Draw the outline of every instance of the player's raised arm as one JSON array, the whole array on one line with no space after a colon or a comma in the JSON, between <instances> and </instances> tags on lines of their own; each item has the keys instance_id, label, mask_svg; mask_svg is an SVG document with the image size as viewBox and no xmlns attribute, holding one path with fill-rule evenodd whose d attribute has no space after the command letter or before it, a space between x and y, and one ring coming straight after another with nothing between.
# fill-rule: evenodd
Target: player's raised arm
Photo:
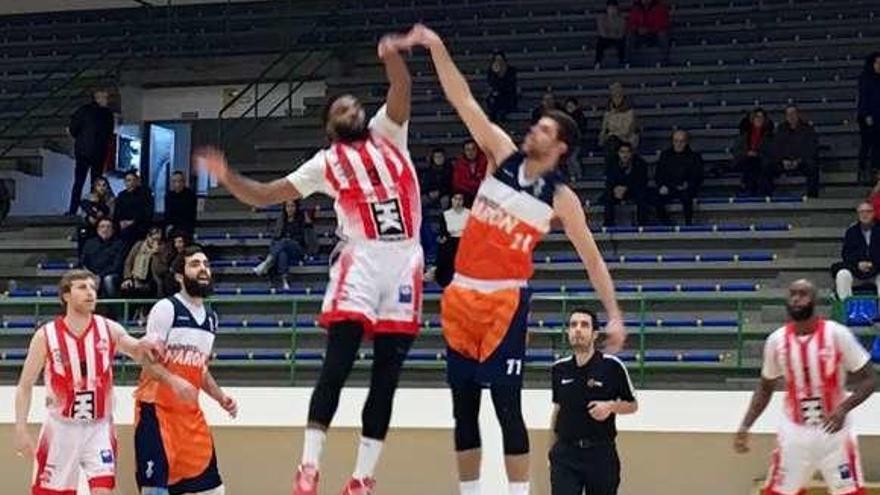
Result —
<instances>
[{"instance_id":1,"label":"player's raised arm","mask_svg":"<svg viewBox=\"0 0 880 495\"><path fill-rule=\"evenodd\" d=\"M389 85L386 101L386 113L389 119L401 126L409 121L411 112L411 96L412 80L407 66L400 51L406 48L404 37L392 34L384 36L380 41L378 47L378 57L383 60Z\"/></svg>"},{"instance_id":2,"label":"player's raised arm","mask_svg":"<svg viewBox=\"0 0 880 495\"><path fill-rule=\"evenodd\" d=\"M194 152L194 162L199 170L204 171L217 178L218 182L240 201L252 206L261 207L277 204L285 201L298 199L302 196L293 184L285 178L277 179L266 183L253 180L243 176L230 168L223 152L215 147L202 147Z\"/></svg>"},{"instance_id":3,"label":"player's raised arm","mask_svg":"<svg viewBox=\"0 0 880 495\"><path fill-rule=\"evenodd\" d=\"M16 390L15 403L15 448L19 454L29 456L33 454L36 446L28 430L27 421L30 411L32 399L33 388L46 362L47 354L47 345L45 333L41 327L33 336L30 343L27 356L22 370Z\"/></svg>"},{"instance_id":4,"label":"player's raised arm","mask_svg":"<svg viewBox=\"0 0 880 495\"><path fill-rule=\"evenodd\" d=\"M439 79L447 99L454 108L482 150L488 155L490 164L487 174L491 175L494 171L495 167L516 151L516 146L508 134L491 122L474 97L465 78L455 64L441 38L433 31L422 25L416 24L407 36L411 43L422 45L429 49Z\"/></svg>"},{"instance_id":5,"label":"player's raised arm","mask_svg":"<svg viewBox=\"0 0 880 495\"><path fill-rule=\"evenodd\" d=\"M563 224L566 235L574 246L586 269L590 281L599 297L608 316L606 350L610 352L617 352L622 348L626 338L626 334L621 311L617 304L614 284L608 269L592 235L587 226L586 218L577 196L568 186L560 186L554 198L554 212Z\"/></svg>"}]
</instances>

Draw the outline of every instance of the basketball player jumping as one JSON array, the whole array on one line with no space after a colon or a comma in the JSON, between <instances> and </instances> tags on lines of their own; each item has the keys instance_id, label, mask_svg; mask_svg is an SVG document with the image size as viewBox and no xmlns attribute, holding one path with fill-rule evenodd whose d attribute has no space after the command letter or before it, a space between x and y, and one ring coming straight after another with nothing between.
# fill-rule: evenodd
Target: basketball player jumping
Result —
<instances>
[{"instance_id":1,"label":"basketball player jumping","mask_svg":"<svg viewBox=\"0 0 880 495\"><path fill-rule=\"evenodd\" d=\"M36 455L31 495L70 494L76 493L81 470L85 474L92 495L109 495L115 487L116 461L116 436L113 421L113 365L117 349L140 362L157 358L160 348L145 340L139 341L128 335L124 328L116 322L94 314L97 301L97 276L86 270L71 270L63 275L59 284L59 293L65 314L40 327L32 337L16 392L15 407L16 428L15 441L19 455ZM43 425L38 444L34 444L27 427L33 387L42 370L46 387L48 414Z\"/></svg>"},{"instance_id":2,"label":"basketball player jumping","mask_svg":"<svg viewBox=\"0 0 880 495\"><path fill-rule=\"evenodd\" d=\"M760 382L752 397L749 408L735 438L734 449L739 453L749 452L748 431L768 405L779 379L784 378L785 386L784 418L779 426L777 443L764 491L764 495L794 495L801 494L818 468L833 495L863 495L865 491L856 438L847 414L873 394L875 386L875 371L867 353L849 329L835 322L826 320L815 314L816 287L808 280L798 280L790 285L787 303L789 321L770 335L766 341ZM845 389L847 374L853 375L854 392L847 396Z\"/></svg>"},{"instance_id":3,"label":"basketball player jumping","mask_svg":"<svg viewBox=\"0 0 880 495\"><path fill-rule=\"evenodd\" d=\"M559 164L579 140L576 123L563 112L548 111L530 130L519 149L505 132L489 120L474 98L466 80L455 65L441 38L428 28L417 24L407 36L406 43L425 46L429 50L445 94L478 144L488 154L490 166L477 194L461 239L456 259L454 280L443 292L441 307L443 331L447 344L447 377L452 391L455 422L455 437L461 493L467 495L479 493L481 446L478 422L481 389L488 384L502 430L510 495L521 495L529 492L529 443L521 409L521 393L530 297L527 284L533 273L532 254L541 237L549 231L552 220L558 219L581 259L608 315L606 350L615 351L623 345L625 334L621 312L617 305L612 279L588 227L583 209L576 194L563 183L557 169Z\"/></svg>"},{"instance_id":4,"label":"basketball player jumping","mask_svg":"<svg viewBox=\"0 0 880 495\"><path fill-rule=\"evenodd\" d=\"M318 152L287 177L268 183L255 182L231 170L218 150L203 150L196 159L242 202L257 206L275 204L320 192L333 197L341 241L334 251L332 267L319 321L327 330L327 345L322 370L312 394L301 462L295 475L294 495L317 495L319 464L326 432L337 409L341 390L351 371L363 337L372 338L374 349L370 390L364 407L362 435L353 476L343 490L342 495L366 495L373 492L375 469L390 422L393 399L404 360L419 329L422 300L423 256L418 237L421 220L420 191L408 146L407 130L410 113L410 75L398 47L401 37L387 35L377 47L390 84L386 102L368 122L362 105L352 94L333 98L325 108L324 125L330 146Z\"/></svg>"}]
</instances>

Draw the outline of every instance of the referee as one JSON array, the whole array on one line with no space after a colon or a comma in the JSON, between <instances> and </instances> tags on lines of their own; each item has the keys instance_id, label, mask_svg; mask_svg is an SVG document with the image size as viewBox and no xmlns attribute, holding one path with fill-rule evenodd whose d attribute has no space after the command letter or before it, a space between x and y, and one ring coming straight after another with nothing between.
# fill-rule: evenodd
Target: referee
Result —
<instances>
[{"instance_id":1,"label":"referee","mask_svg":"<svg viewBox=\"0 0 880 495\"><path fill-rule=\"evenodd\" d=\"M585 492L590 495L616 495L620 480L620 464L615 445L616 430L614 417L618 414L633 414L638 408L631 382L625 366L618 358L595 351L595 343L599 334L596 314L591 310L579 308L569 313L568 338L574 355L557 361L552 368L552 397L554 407L551 425L556 438L550 452L552 495L580 495Z\"/></svg>"}]
</instances>

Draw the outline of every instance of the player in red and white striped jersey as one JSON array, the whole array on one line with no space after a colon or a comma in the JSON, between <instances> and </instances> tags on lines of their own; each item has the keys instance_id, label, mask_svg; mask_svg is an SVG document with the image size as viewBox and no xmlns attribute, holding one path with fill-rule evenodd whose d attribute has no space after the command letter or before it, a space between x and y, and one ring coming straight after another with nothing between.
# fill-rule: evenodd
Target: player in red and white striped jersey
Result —
<instances>
[{"instance_id":1,"label":"player in red and white striped jersey","mask_svg":"<svg viewBox=\"0 0 880 495\"><path fill-rule=\"evenodd\" d=\"M155 358L158 350L152 343L134 339L116 322L94 314L97 297L97 277L87 270L71 270L63 276L59 285L59 293L65 308L65 314L40 327L33 336L19 382L15 401L16 423L16 447L20 455L36 455L31 493L35 495L74 495L76 491L81 470L86 474L92 495L110 494L115 486L116 440L112 417L113 409L113 363L117 349L138 361ZM27 428L33 387L42 369L46 387L48 413L36 447Z\"/></svg>"},{"instance_id":2,"label":"player in red and white striped jersey","mask_svg":"<svg viewBox=\"0 0 880 495\"><path fill-rule=\"evenodd\" d=\"M402 364L419 329L422 301L423 254L419 242L421 211L419 186L408 148L408 122L410 114L410 75L399 50L400 36L385 36L377 47L390 84L385 103L368 122L363 106L353 95L343 95L331 100L325 109L324 126L330 144L286 177L266 184L250 180L231 170L221 152L209 148L196 153L196 164L211 173L238 199L250 205L263 206L322 193L333 198L341 241L336 247L319 323L328 330L327 348L322 371L312 397L301 463L296 474L294 495L313 495L317 494L318 466L326 432L337 408L340 392L353 366L363 336L374 340L372 379L363 414L364 422L356 466L351 480L342 491L343 495L368 495L374 487L373 474L390 421L392 404Z\"/></svg>"},{"instance_id":3,"label":"player in red and white striped jersey","mask_svg":"<svg viewBox=\"0 0 880 495\"><path fill-rule=\"evenodd\" d=\"M871 395L875 386L875 373L868 354L848 328L815 315L816 289L808 280L799 280L790 284L787 306L790 321L770 335L765 344L761 381L752 398L751 404L735 439L735 450L741 453L748 452L748 431L768 404L778 380L784 378L785 386L784 418L778 432L778 446L774 452L764 495L793 495L801 493L816 471L820 471L832 495L856 495L865 493L863 477L855 435L847 414ZM845 386L848 373L853 376L854 392L847 396Z\"/></svg>"}]
</instances>

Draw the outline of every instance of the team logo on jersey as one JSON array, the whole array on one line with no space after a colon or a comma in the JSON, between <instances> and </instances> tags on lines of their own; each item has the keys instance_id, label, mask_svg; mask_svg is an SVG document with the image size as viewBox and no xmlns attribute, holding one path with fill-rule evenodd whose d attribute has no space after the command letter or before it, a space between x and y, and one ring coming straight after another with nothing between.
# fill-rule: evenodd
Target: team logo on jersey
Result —
<instances>
[{"instance_id":1,"label":"team logo on jersey","mask_svg":"<svg viewBox=\"0 0 880 495\"><path fill-rule=\"evenodd\" d=\"M802 416L805 424L812 426L819 426L823 423L825 418L824 411L821 399L817 398L805 398L800 401Z\"/></svg>"},{"instance_id":2,"label":"team logo on jersey","mask_svg":"<svg viewBox=\"0 0 880 495\"><path fill-rule=\"evenodd\" d=\"M394 198L386 201L370 203L371 210L375 224L377 227L379 239L390 240L400 239L406 234L401 213L402 210L398 199Z\"/></svg>"},{"instance_id":3,"label":"team logo on jersey","mask_svg":"<svg viewBox=\"0 0 880 495\"><path fill-rule=\"evenodd\" d=\"M413 295L413 288L411 285L399 286L399 303L412 303Z\"/></svg>"},{"instance_id":4,"label":"team logo on jersey","mask_svg":"<svg viewBox=\"0 0 880 495\"><path fill-rule=\"evenodd\" d=\"M587 382L587 387L590 388L600 388L604 385L602 381L597 380L593 378L589 378Z\"/></svg>"},{"instance_id":5,"label":"team logo on jersey","mask_svg":"<svg viewBox=\"0 0 880 495\"><path fill-rule=\"evenodd\" d=\"M145 477L148 479L152 478L154 473L154 465L155 465L154 461L150 460L148 460L146 464L147 464L145 471Z\"/></svg>"},{"instance_id":6,"label":"team logo on jersey","mask_svg":"<svg viewBox=\"0 0 880 495\"><path fill-rule=\"evenodd\" d=\"M95 419L95 393L92 391L77 391L75 393L74 400L72 404L71 418L77 420L91 420Z\"/></svg>"},{"instance_id":7,"label":"team logo on jersey","mask_svg":"<svg viewBox=\"0 0 880 495\"><path fill-rule=\"evenodd\" d=\"M100 453L101 460L103 464L113 464L114 460L113 453L111 450L102 450Z\"/></svg>"},{"instance_id":8,"label":"team logo on jersey","mask_svg":"<svg viewBox=\"0 0 880 495\"><path fill-rule=\"evenodd\" d=\"M496 203L483 196L479 196L475 201L470 212L471 217L503 231L508 234L512 234L514 230L519 223L519 219L507 212Z\"/></svg>"}]
</instances>

